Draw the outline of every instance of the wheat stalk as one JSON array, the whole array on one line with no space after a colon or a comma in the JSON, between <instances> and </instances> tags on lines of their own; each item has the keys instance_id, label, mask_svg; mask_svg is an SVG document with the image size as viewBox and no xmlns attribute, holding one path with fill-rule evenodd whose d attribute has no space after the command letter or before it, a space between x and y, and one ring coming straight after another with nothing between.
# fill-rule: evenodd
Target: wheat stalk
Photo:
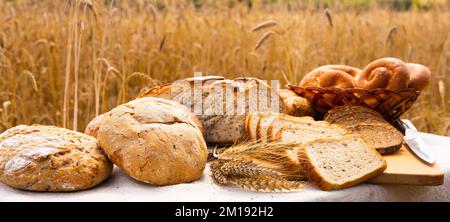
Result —
<instances>
[{"instance_id":1,"label":"wheat stalk","mask_svg":"<svg viewBox=\"0 0 450 222\"><path fill-rule=\"evenodd\" d=\"M391 27L386 38L385 44L388 45L390 45L392 41L394 34L397 32L398 28L397 26L392 26L394 27Z\"/></svg>"},{"instance_id":2,"label":"wheat stalk","mask_svg":"<svg viewBox=\"0 0 450 222\"><path fill-rule=\"evenodd\" d=\"M25 75L26 76L31 80L32 86L33 89L35 93L38 93L38 88L36 80L34 75L29 70L26 70L22 71L21 75Z\"/></svg>"},{"instance_id":3,"label":"wheat stalk","mask_svg":"<svg viewBox=\"0 0 450 222\"><path fill-rule=\"evenodd\" d=\"M76 10L75 9L75 1L72 1L70 5L69 19L68 26L68 31L67 48L66 57L65 78L64 89L63 110L63 127L67 127L68 115L68 106L69 90L70 78L71 60L72 54L73 22L73 17Z\"/></svg>"},{"instance_id":4,"label":"wheat stalk","mask_svg":"<svg viewBox=\"0 0 450 222\"><path fill-rule=\"evenodd\" d=\"M306 179L301 169L300 164L296 159L298 158L296 152L298 148L298 144L292 143L270 142L272 143L261 143L256 141L234 145L220 154L215 154L217 159L211 163L210 168L215 182L221 184L233 184L243 188L258 191L278 191L298 189L301 183L294 183L293 181L300 181Z\"/></svg>"},{"instance_id":5,"label":"wheat stalk","mask_svg":"<svg viewBox=\"0 0 450 222\"><path fill-rule=\"evenodd\" d=\"M271 36L276 33L273 32L271 31L267 32L258 40L258 41L253 50L255 51L259 49L270 37Z\"/></svg>"},{"instance_id":6,"label":"wheat stalk","mask_svg":"<svg viewBox=\"0 0 450 222\"><path fill-rule=\"evenodd\" d=\"M324 10L324 13L331 28L332 27L335 25L333 25L333 21L331 13L331 12L328 8Z\"/></svg>"},{"instance_id":7,"label":"wheat stalk","mask_svg":"<svg viewBox=\"0 0 450 222\"><path fill-rule=\"evenodd\" d=\"M271 177L258 177L256 178L233 178L229 180L229 183L240 187L246 189L253 191L264 192L284 192L293 191L301 189L304 185L300 182L292 181Z\"/></svg>"},{"instance_id":8,"label":"wheat stalk","mask_svg":"<svg viewBox=\"0 0 450 222\"><path fill-rule=\"evenodd\" d=\"M257 25L251 29L251 32L255 32L261 30L271 27L278 25L278 23L277 22L273 20L268 20L270 21L266 21L261 23Z\"/></svg>"}]
</instances>

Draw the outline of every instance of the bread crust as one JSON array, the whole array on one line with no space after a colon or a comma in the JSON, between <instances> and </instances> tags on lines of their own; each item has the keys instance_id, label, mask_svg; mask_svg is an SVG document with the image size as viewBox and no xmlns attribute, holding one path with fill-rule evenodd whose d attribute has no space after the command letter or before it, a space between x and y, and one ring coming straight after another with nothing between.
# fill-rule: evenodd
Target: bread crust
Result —
<instances>
[{"instance_id":1,"label":"bread crust","mask_svg":"<svg viewBox=\"0 0 450 222\"><path fill-rule=\"evenodd\" d=\"M97 138L99 128L103 121L105 114L102 114L97 116L89 122L85 129L84 133L90 136Z\"/></svg>"},{"instance_id":2,"label":"bread crust","mask_svg":"<svg viewBox=\"0 0 450 222\"><path fill-rule=\"evenodd\" d=\"M410 63L406 64L410 74L410 79L408 87L413 88L419 91L421 91L426 88L426 87L429 83L431 78L431 73L429 69L425 66L420 64Z\"/></svg>"},{"instance_id":3,"label":"bread crust","mask_svg":"<svg viewBox=\"0 0 450 222\"><path fill-rule=\"evenodd\" d=\"M317 68L306 74L300 83L300 87L321 87L326 88L330 87L345 88L355 88L354 76L360 72L357 68L341 65L328 65L326 66L322 66Z\"/></svg>"},{"instance_id":4,"label":"bread crust","mask_svg":"<svg viewBox=\"0 0 450 222\"><path fill-rule=\"evenodd\" d=\"M35 125L29 126L23 125L19 125L8 130L0 135L0 181L12 187L25 190L36 191L52 191L63 192L83 190L93 187L105 180L110 176L112 169L112 164L98 145L96 139L90 136L77 132L62 128L51 126Z\"/></svg>"},{"instance_id":5,"label":"bread crust","mask_svg":"<svg viewBox=\"0 0 450 222\"><path fill-rule=\"evenodd\" d=\"M287 89L279 89L278 92L286 107L286 114L293 116L299 116L297 117L306 116L313 116L314 112L312 106L312 104L306 99L297 95L296 93L291 90Z\"/></svg>"},{"instance_id":6,"label":"bread crust","mask_svg":"<svg viewBox=\"0 0 450 222\"><path fill-rule=\"evenodd\" d=\"M356 87L370 90L373 89L382 88L390 90L400 90L408 88L408 86L410 79L410 75L406 63L405 63L399 59L393 58L382 58L372 62L365 67L362 71L360 75L356 77Z\"/></svg>"},{"instance_id":7,"label":"bread crust","mask_svg":"<svg viewBox=\"0 0 450 222\"><path fill-rule=\"evenodd\" d=\"M112 161L129 175L137 180L154 185L168 185L195 181L202 176L207 160L207 148L201 132L192 118L192 115L172 102L158 98L149 97L135 100L119 106L108 112L101 125L98 134L98 139L101 146Z\"/></svg>"},{"instance_id":8,"label":"bread crust","mask_svg":"<svg viewBox=\"0 0 450 222\"><path fill-rule=\"evenodd\" d=\"M352 186L356 185L378 175L382 173L386 170L387 166L386 162L378 152L372 147L365 142L365 141L358 137L350 134L341 138L344 139L351 138L355 137L360 139L362 143L365 143L379 158L383 160L384 164L380 167L369 173L359 178L352 180L348 181L341 185L332 183L333 182L328 181L323 177L321 175L318 169L314 164L306 149L306 147L310 144L324 142L333 142L337 139L320 139L309 142L303 145L299 148L298 154L301 166L305 175L307 176L308 180L312 182L317 185L320 189L328 191L329 190L334 190L341 189Z\"/></svg>"},{"instance_id":9,"label":"bread crust","mask_svg":"<svg viewBox=\"0 0 450 222\"><path fill-rule=\"evenodd\" d=\"M179 109L183 112L187 114L192 120L202 133L204 136L205 130L203 126L203 125L196 115L195 115L189 111L186 107L178 103L173 101L160 98L155 98L155 100L159 100L161 102L175 107ZM84 133L93 137L97 138L99 128L103 122L104 118L107 113L99 115L90 121L87 126Z\"/></svg>"}]
</instances>

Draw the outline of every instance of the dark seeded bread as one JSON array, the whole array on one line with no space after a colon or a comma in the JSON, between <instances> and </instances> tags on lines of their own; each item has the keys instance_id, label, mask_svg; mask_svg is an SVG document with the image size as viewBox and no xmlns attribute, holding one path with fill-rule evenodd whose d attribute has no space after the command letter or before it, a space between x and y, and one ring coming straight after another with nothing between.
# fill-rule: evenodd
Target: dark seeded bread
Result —
<instances>
[{"instance_id":1,"label":"dark seeded bread","mask_svg":"<svg viewBox=\"0 0 450 222\"><path fill-rule=\"evenodd\" d=\"M317 185L323 190L332 190L346 188L358 184L382 173L387 167L385 160L371 147L360 137L353 135L348 135L340 138L314 140L314 141L307 143L301 147L298 153L302 168L308 179Z\"/></svg>"},{"instance_id":2,"label":"dark seeded bread","mask_svg":"<svg viewBox=\"0 0 450 222\"><path fill-rule=\"evenodd\" d=\"M381 125L355 125L357 126L347 127L346 128L350 133L354 133L359 135L369 144L373 147L381 154L388 154L396 152L401 147L403 140L403 136L398 130L391 126Z\"/></svg>"},{"instance_id":3,"label":"dark seeded bread","mask_svg":"<svg viewBox=\"0 0 450 222\"><path fill-rule=\"evenodd\" d=\"M389 154L395 152L402 147L403 139L403 134L385 120L381 115L371 109L359 106L342 106L333 109L326 115L325 120L331 123L339 125L346 129L351 133L357 134L373 147L381 154Z\"/></svg>"},{"instance_id":4,"label":"dark seeded bread","mask_svg":"<svg viewBox=\"0 0 450 222\"><path fill-rule=\"evenodd\" d=\"M349 114L360 113L364 113L371 114L374 116L379 117L383 119L383 117L377 112L371 109L360 106L340 106L331 110L325 115L324 119L327 121L332 123L337 119L341 117Z\"/></svg>"}]
</instances>

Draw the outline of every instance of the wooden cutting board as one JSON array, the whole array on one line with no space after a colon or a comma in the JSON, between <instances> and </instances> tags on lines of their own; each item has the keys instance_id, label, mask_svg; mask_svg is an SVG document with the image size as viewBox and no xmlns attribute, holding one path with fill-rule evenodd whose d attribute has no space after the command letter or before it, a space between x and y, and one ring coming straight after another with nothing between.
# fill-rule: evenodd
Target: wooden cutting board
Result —
<instances>
[{"instance_id":1,"label":"wooden cutting board","mask_svg":"<svg viewBox=\"0 0 450 222\"><path fill-rule=\"evenodd\" d=\"M368 181L368 183L381 184L392 184L415 185L420 185L435 186L442 185L444 181L444 176L443 172L439 167L437 163L429 164L423 161L414 154L407 145L403 145L400 150L393 154L383 156L387 163L387 168L384 173Z\"/></svg>"}]
</instances>

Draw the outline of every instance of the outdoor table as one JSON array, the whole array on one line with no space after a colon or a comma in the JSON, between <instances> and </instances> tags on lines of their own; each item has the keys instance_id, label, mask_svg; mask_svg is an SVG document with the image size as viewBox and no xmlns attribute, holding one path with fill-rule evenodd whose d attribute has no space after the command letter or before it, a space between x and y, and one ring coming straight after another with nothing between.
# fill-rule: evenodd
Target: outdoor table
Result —
<instances>
[{"instance_id":1,"label":"outdoor table","mask_svg":"<svg viewBox=\"0 0 450 222\"><path fill-rule=\"evenodd\" d=\"M201 179L192 183L166 186L153 186L139 182L131 178L115 166L112 176L105 182L89 190L65 193L33 192L17 190L0 183L0 201L29 201L33 202L48 201L96 201L116 201L123 202L134 201L157 202L173 201L188 202L205 201L238 202L246 201L268 202L331 201L450 201L450 138L421 132L422 137L431 149L440 167L444 172L444 184L440 186L383 185L369 184L365 183L346 189L334 191L322 191L309 182L305 182L304 188L295 192L273 193L265 193L248 191L240 188L215 184L210 175L209 167L207 166Z\"/></svg>"}]
</instances>

